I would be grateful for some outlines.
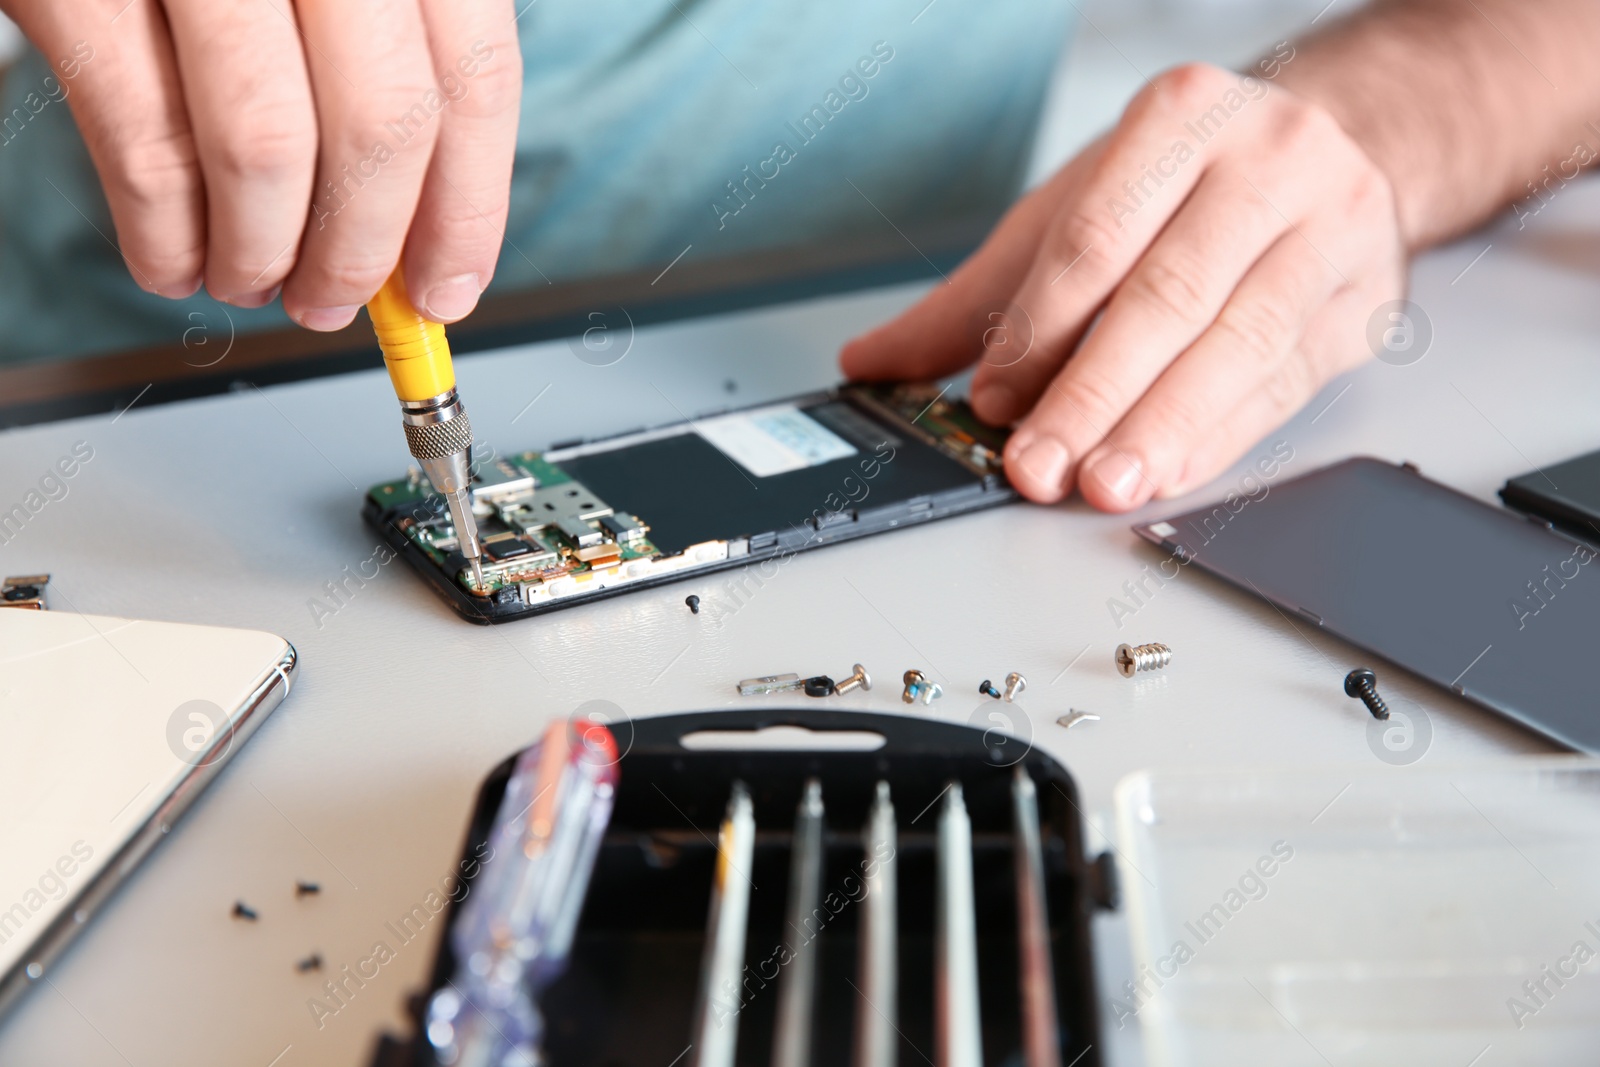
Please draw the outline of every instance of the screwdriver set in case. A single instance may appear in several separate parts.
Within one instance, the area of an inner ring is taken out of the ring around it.
[[[600,799],[609,820],[578,819],[566,844],[541,813],[555,782],[524,781],[524,770],[553,762],[538,746],[503,762],[481,786],[463,855],[488,858],[455,902],[427,991],[412,1000],[413,1034],[383,1037],[373,1067],[420,1067],[459,1063],[640,1067],[810,1064],[1089,1067],[1100,1062],[1089,926],[1092,910],[1117,906],[1110,854],[1086,858],[1076,786],[1061,764],[1012,737],[969,726],[894,715],[778,709],[680,714],[612,724],[590,751],[590,766],[559,783],[560,794]],[[516,934],[495,934],[482,913],[518,908],[504,888],[508,853],[529,855],[504,828],[509,815],[573,865],[592,836],[593,874],[577,877],[575,905],[547,907],[552,923],[531,921],[551,892],[527,881]],[[526,967],[521,991],[536,987],[537,1005],[527,1026],[483,980],[504,969],[495,960],[518,945],[544,962]],[[491,1033],[500,1044],[486,1057],[461,1045],[466,1032]]]

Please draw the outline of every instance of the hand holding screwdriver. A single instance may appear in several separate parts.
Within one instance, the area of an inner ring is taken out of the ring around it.
[[[483,590],[482,552],[470,498],[472,428],[457,392],[451,357],[443,326],[422,316],[411,303],[405,285],[403,264],[399,264],[367,307],[402,411],[403,427],[411,454],[416,458],[435,489],[446,497],[460,548],[472,568],[478,592]]]

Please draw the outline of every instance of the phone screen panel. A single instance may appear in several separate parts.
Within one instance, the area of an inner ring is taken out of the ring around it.
[[[1197,566],[1270,601],[1292,618],[1309,622],[1572,748],[1600,754],[1600,702],[1593,669],[1600,633],[1600,569],[1594,549],[1513,512],[1496,508],[1422,477],[1415,469],[1357,457],[1279,485],[1264,485],[1257,497],[1230,496],[1227,503],[1135,527],[1137,534],[1175,554],[1175,566]]]

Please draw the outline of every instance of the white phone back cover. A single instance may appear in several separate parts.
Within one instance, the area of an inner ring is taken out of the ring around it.
[[[76,906],[80,924],[153,845],[161,830],[151,820],[166,822],[180,813],[287,691],[296,656],[285,639],[264,632],[86,616],[68,612],[0,608],[0,966],[0,979],[20,979],[18,968],[54,922]],[[149,844],[131,848],[113,872],[106,866],[144,833]],[[0,1002],[9,1001],[15,989],[0,988]]]

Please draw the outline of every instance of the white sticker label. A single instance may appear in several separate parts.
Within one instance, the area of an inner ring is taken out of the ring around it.
[[[857,450],[849,443],[792,405],[781,405],[709,418],[695,424],[696,431],[712,445],[757,477],[766,477],[807,468],[856,454]]]

